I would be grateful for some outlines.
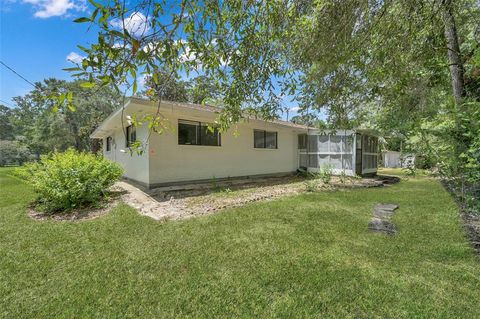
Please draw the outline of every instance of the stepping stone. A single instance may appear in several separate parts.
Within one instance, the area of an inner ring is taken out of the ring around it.
[[[374,217],[380,218],[383,219],[389,219],[394,212],[398,207],[398,205],[394,204],[389,204],[381,203],[375,205],[373,213]]]
[[[381,203],[375,205],[374,210],[379,210],[392,211],[392,212],[398,208],[399,206],[395,204]]]
[[[384,219],[391,219],[389,218],[393,215],[394,211],[388,210],[382,210],[376,209],[373,211],[373,215],[375,218]]]
[[[372,218],[368,225],[368,229],[375,232],[385,233],[391,235],[393,235],[397,233],[397,231],[396,226],[392,223],[390,221],[374,217],[375,218]]]

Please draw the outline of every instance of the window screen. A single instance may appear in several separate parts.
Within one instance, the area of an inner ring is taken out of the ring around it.
[[[277,132],[270,132],[262,130],[254,130],[254,147],[257,148],[262,148],[275,149],[278,147],[277,140]]]
[[[342,169],[342,160],[341,155],[331,155],[330,158],[330,163],[332,168],[335,169]]]
[[[265,136],[265,131],[254,130],[254,147],[257,148],[265,148],[265,139],[264,134]]]
[[[344,155],[343,158],[343,169],[351,170],[353,168],[352,163],[352,155]]]
[[[333,135],[331,136],[330,137],[330,152],[339,153],[341,152],[341,150],[342,144],[341,146],[342,141],[342,137],[340,136]]]
[[[321,152],[329,152],[329,136],[327,135],[318,135],[318,151]]]
[[[178,143],[181,145],[196,145],[217,146],[221,146],[221,135],[219,132],[218,128],[212,128],[213,125],[206,123],[190,121],[183,120],[179,120],[178,125]]]
[[[308,138],[306,134],[299,134],[298,137],[298,149],[307,149],[307,138]]]
[[[309,167],[308,158],[309,155],[305,154],[300,154],[299,159],[299,166],[302,167],[306,168]]]
[[[126,128],[126,147],[130,147],[136,140],[136,127],[132,125],[131,125]]]

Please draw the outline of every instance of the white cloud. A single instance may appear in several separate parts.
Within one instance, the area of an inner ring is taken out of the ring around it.
[[[289,109],[290,111],[295,112],[299,111],[300,109],[300,107],[293,107]]]
[[[34,16],[40,18],[48,18],[58,16],[64,16],[68,15],[72,11],[85,11],[87,8],[85,0],[23,0],[23,2],[29,4],[33,6],[35,10]]]
[[[75,52],[72,52],[68,54],[66,58],[67,61],[78,64],[79,63],[81,63],[84,58],[84,57],[79,54]]]
[[[125,18],[123,23],[121,19],[114,19],[110,22],[111,26],[122,30],[124,26],[127,31],[132,35],[139,37],[147,33],[150,28],[148,24],[148,20],[145,15],[139,12],[133,12],[129,17]]]

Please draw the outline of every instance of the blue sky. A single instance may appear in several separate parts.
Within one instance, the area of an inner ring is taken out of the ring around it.
[[[64,79],[69,79],[69,74],[61,69],[73,65],[65,59],[72,52],[78,52],[76,45],[81,43],[92,42],[95,38],[94,32],[86,32],[86,26],[72,22],[76,17],[83,16],[85,7],[77,6],[68,0],[2,0],[0,14],[0,59],[32,82],[40,81],[45,78],[52,77]],[[28,92],[32,87],[4,67],[0,65],[0,99],[12,104],[11,98]]]
[[[79,17],[88,15],[88,7],[85,0],[1,0],[0,16],[0,59],[30,81],[35,82],[51,77],[62,79],[70,79],[69,73],[61,69],[72,66],[66,57],[73,57],[80,52],[76,45],[95,42],[96,34],[93,30],[87,31],[87,25],[74,23],[72,21]],[[3,102],[7,102],[9,107],[13,105],[11,98],[15,96],[23,95],[32,89],[30,85],[0,64],[0,98]],[[285,104],[292,108],[296,105],[285,98]],[[290,113],[290,117],[296,114],[294,108]]]

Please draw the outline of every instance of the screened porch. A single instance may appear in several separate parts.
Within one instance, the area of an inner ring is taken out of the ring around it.
[[[378,137],[367,131],[340,130],[334,131],[315,131],[298,135],[299,167],[311,172],[315,172],[325,167],[330,167],[333,174],[338,175],[343,173],[350,176],[359,175],[376,174],[379,153],[378,146]]]

